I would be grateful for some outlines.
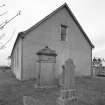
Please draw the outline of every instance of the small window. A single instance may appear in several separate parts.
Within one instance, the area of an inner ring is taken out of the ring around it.
[[[67,31],[67,26],[65,25],[61,25],[61,41],[66,41]]]

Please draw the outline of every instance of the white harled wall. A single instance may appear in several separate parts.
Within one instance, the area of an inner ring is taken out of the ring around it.
[[[18,42],[17,42],[13,52],[12,63],[12,70],[14,74],[18,80],[22,80],[22,76],[21,72],[22,68],[21,69],[22,65],[22,55],[21,57],[22,53],[22,50],[21,52],[22,48],[22,39],[19,39]]]
[[[60,73],[61,69],[61,67],[68,58],[72,58],[76,67],[76,74],[79,75],[90,75],[91,63],[91,47],[89,43],[87,41],[78,27],[70,16],[66,8],[63,8],[54,15],[32,31],[28,33],[23,41],[23,78],[25,79],[36,78],[37,76],[38,71],[37,70],[37,66],[36,62],[38,58],[36,54],[37,52],[38,51],[46,46],[46,45],[50,47],[51,49],[56,50],[57,54],[58,54],[57,58],[56,69],[56,74]],[[68,26],[67,33],[67,41],[61,41],[60,28],[61,23]]]

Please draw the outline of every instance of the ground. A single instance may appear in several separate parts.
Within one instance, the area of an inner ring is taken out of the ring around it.
[[[23,105],[23,96],[31,96],[36,100],[38,100],[38,104],[36,105],[56,105],[56,100],[58,96],[59,98],[59,92],[60,88],[41,89],[36,89],[34,88],[35,84],[36,81],[34,80],[25,81],[21,82],[15,79],[15,78],[11,72],[10,70],[6,71],[0,71],[0,105]],[[100,78],[84,77],[76,77],[76,86],[77,92],[79,103],[78,105],[105,105],[105,76],[104,78]]]

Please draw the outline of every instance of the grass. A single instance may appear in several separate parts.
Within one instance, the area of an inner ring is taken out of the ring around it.
[[[56,100],[58,96],[59,98],[59,90],[61,89],[57,88],[42,89],[38,89],[34,88],[35,80],[33,80],[25,81],[21,82],[15,79],[15,78],[11,73],[10,71],[2,72],[1,70],[0,75],[0,105],[23,105],[23,96],[30,96],[34,97],[34,99],[38,100],[38,105],[56,105]],[[76,77],[76,86],[78,98],[78,105],[105,105],[105,78],[100,78],[82,77]]]
[[[80,100],[85,103],[89,105],[105,105],[105,78],[103,77],[104,78],[99,78],[85,77],[77,77],[76,80],[76,84],[79,100]]]

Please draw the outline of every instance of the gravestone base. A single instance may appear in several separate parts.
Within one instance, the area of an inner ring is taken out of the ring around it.
[[[61,97],[60,96],[57,100],[57,105],[77,105],[77,99],[76,98],[70,99],[72,98],[64,99]]]
[[[77,105],[77,101],[76,90],[75,89],[72,89],[68,90],[61,90],[60,95],[60,96],[57,100],[57,105]]]

